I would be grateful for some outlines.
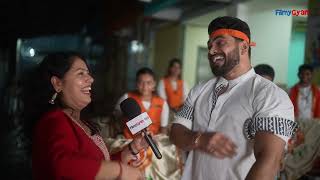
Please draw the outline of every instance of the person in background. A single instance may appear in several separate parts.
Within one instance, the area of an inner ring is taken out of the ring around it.
[[[295,117],[301,119],[305,119],[320,118],[320,93],[318,87],[314,84],[312,83],[313,73],[313,69],[312,65],[304,64],[299,67],[298,73],[299,81],[299,82],[290,89],[289,95],[292,102],[294,106]]]
[[[169,112],[169,108],[167,102],[155,93],[155,84],[156,86],[155,77],[155,73],[149,68],[145,67],[138,70],[136,74],[136,90],[126,93],[120,97],[115,107],[114,114],[117,118],[122,116],[122,112],[120,108],[120,103],[129,97],[137,101],[141,109],[141,112],[147,112],[153,123],[147,128],[149,132],[154,135],[161,133],[166,133],[167,129]],[[126,138],[131,138],[133,137],[128,128],[124,128],[124,134]]]
[[[132,98],[136,100],[141,109],[141,113],[146,112],[152,121],[152,123],[147,129],[150,134],[155,135],[162,133],[165,134],[167,133],[168,118],[169,114],[169,109],[168,105],[165,100],[155,94],[155,85],[156,85],[154,72],[150,68],[144,67],[137,71],[136,76],[136,90],[126,93],[121,97],[119,99],[115,107],[114,114],[117,119],[123,119],[123,122],[126,122],[120,107],[120,103],[124,100],[128,98]],[[143,163],[139,165],[139,169],[143,170],[151,164],[152,160],[152,151],[150,147],[146,152],[137,152],[142,159],[146,159]],[[129,130],[127,126],[124,125],[123,129],[123,133],[126,139],[130,139],[134,138],[134,137]]]
[[[209,39],[207,43],[208,49],[208,58],[211,69],[215,77],[206,82],[201,83],[192,88],[182,108],[177,112],[172,127],[170,137],[173,143],[182,149],[191,151],[189,152],[181,180],[208,179],[227,180],[231,179],[262,180],[270,180],[276,177],[284,150],[288,140],[294,132],[295,127],[293,106],[286,92],[270,81],[256,74],[251,66],[250,55],[252,43],[250,39],[250,30],[247,23],[235,17],[224,16],[212,20],[208,27]]]
[[[64,179],[77,180],[83,180],[94,179],[98,180],[109,179],[143,179],[142,173],[136,168],[128,165],[128,161],[140,161],[136,157],[133,152],[140,151],[148,148],[148,144],[141,135],[136,137],[131,143],[116,154],[110,155],[108,150],[102,138],[99,134],[99,130],[93,122],[82,118],[81,113],[84,108],[91,102],[91,87],[94,80],[91,75],[85,59],[76,53],[69,53],[56,53],[47,55],[25,83],[24,93],[25,111],[24,115],[28,121],[26,126],[28,130],[28,135],[32,136],[32,164],[33,178],[37,180],[50,179],[60,180]]]
[[[160,97],[161,97],[167,101],[170,108],[172,110],[176,112],[183,104],[189,92],[188,87],[186,83],[181,77],[181,69],[182,69],[180,60],[176,58],[172,58],[174,59],[170,60],[167,72],[167,75],[159,81],[157,91]]]
[[[270,65],[266,64],[260,64],[256,66],[255,65],[254,69],[256,73],[257,74],[271,81],[273,81],[275,76],[275,74],[274,70]]]

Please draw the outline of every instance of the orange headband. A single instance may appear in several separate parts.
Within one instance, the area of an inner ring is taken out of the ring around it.
[[[249,43],[250,46],[256,46],[256,43],[254,42],[250,42],[248,36],[244,33],[238,30],[230,29],[219,29],[211,33],[209,37],[211,38],[215,38],[215,37],[227,34],[232,36],[243,40]]]

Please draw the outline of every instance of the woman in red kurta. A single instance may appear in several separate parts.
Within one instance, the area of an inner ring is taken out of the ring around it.
[[[35,179],[54,179],[67,178],[67,177],[75,179],[94,179],[98,171],[103,160],[111,160],[108,151],[102,151],[107,148],[99,148],[85,131],[77,124],[65,113],[59,109],[46,113],[40,120],[35,129],[33,141],[33,149],[32,153],[33,161],[33,172]],[[100,137],[97,134],[96,137]]]
[[[38,73],[33,80],[36,85],[32,87],[34,97],[40,98],[29,99],[29,105],[25,108],[34,112],[33,114],[42,114],[40,119],[33,128],[32,151],[32,166],[34,179],[39,180],[50,180],[69,179],[73,180],[110,179],[142,179],[143,175],[138,169],[128,165],[129,161],[139,161],[134,154],[147,148],[147,144],[141,136],[135,139],[126,147],[121,151],[115,155],[110,156],[107,148],[102,138],[93,124],[80,118],[80,112],[84,108],[91,102],[91,86],[94,79],[90,76],[88,68],[83,58],[77,54],[71,53],[55,53],[47,56],[40,65]]]

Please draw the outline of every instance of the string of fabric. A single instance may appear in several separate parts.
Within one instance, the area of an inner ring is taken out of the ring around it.
[[[214,109],[219,96],[225,92],[228,88],[228,83],[227,85],[223,84],[221,84],[217,87],[218,82],[220,81],[220,76],[216,81],[213,87],[212,102],[212,104],[210,112],[210,118],[208,122],[208,126],[207,126],[208,128],[212,118],[211,117],[212,113]]]

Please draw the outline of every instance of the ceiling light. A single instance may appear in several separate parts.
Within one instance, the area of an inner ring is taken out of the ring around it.
[[[152,2],[152,0],[138,0],[142,2],[147,2],[148,3]]]

